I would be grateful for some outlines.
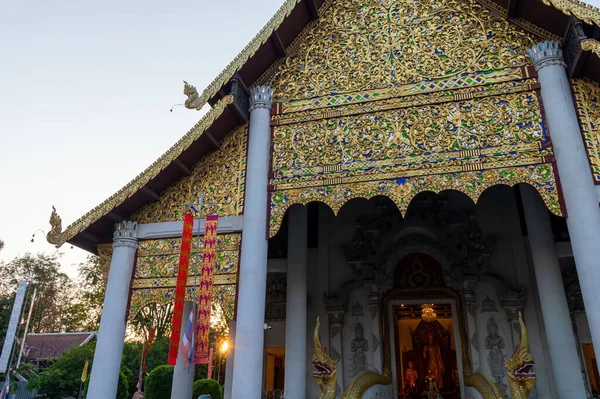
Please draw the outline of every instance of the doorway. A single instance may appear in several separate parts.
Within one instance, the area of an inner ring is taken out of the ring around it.
[[[411,252],[401,258],[397,264],[394,275],[394,287],[389,295],[386,307],[391,339],[393,366],[393,382],[399,399],[435,398],[440,399],[461,399],[461,381],[462,365],[458,356],[462,344],[459,332],[459,319],[456,310],[457,294],[445,285],[440,264],[436,258],[428,254],[419,252]]]
[[[458,367],[451,303],[418,303],[411,301],[413,303],[393,305],[394,332],[396,363],[396,382],[398,389],[398,398],[407,399],[415,399],[432,394],[444,399],[460,399],[460,381]]]

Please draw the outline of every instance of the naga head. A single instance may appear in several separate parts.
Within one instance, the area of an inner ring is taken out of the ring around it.
[[[183,81],[184,83],[184,95],[189,96],[193,94],[197,94],[197,92],[196,88],[192,85],[185,81]]]
[[[515,349],[514,353],[507,361],[505,366],[508,372],[509,382],[513,398],[527,398],[535,383],[537,377],[533,369],[535,363],[532,354],[530,353],[526,327],[523,321],[521,312],[519,312],[519,320],[521,331],[520,343]]]
[[[329,356],[324,348],[322,348],[319,332],[320,322],[318,317],[317,320],[314,332],[314,343],[315,347],[312,362],[315,371],[313,371],[313,377],[316,381],[320,389],[322,397],[324,393],[333,388],[334,395],[335,395],[337,366],[338,361],[333,359]]]

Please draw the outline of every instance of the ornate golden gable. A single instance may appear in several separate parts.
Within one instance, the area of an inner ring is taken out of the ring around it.
[[[384,195],[392,199],[403,214],[414,196],[423,191],[439,192],[445,190],[462,191],[475,202],[486,188],[499,184],[513,186],[520,183],[530,184],[536,188],[551,211],[560,216],[562,212],[554,171],[552,146],[543,119],[539,98],[539,85],[527,51],[537,40],[473,0],[334,0],[322,17],[299,42],[297,49],[275,72],[270,81],[276,97],[275,113],[272,118],[273,144],[270,207],[270,236],[276,234],[286,210],[294,203],[324,202],[336,213],[351,198]]]
[[[297,100],[333,94],[386,88],[434,79],[446,78],[467,73],[491,71],[532,64],[525,51],[536,43],[531,36],[521,31],[503,18],[494,17],[488,9],[473,0],[347,0],[335,2],[304,38],[293,55],[289,56],[276,72],[270,82],[275,94],[275,101]]]
[[[236,129],[223,140],[219,149],[205,157],[193,167],[191,175],[182,178],[162,193],[160,200],[144,207],[131,217],[139,223],[150,223],[182,220],[183,216],[182,212],[185,204],[196,202],[199,194],[203,194],[203,218],[207,214],[217,214],[221,216],[234,216],[242,213],[244,196],[247,141],[247,126],[245,125]]]

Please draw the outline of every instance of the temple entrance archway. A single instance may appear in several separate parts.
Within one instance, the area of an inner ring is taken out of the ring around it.
[[[459,328],[460,319],[456,295],[446,287],[442,274],[442,267],[437,259],[424,252],[412,251],[403,256],[398,262],[394,272],[394,285],[384,300],[389,328],[393,391],[397,393],[397,397],[403,399],[419,398],[428,391],[435,391],[443,398],[452,399],[463,397],[461,380],[462,366],[460,357],[461,347]]]

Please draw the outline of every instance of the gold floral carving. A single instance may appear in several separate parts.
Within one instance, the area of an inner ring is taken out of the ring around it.
[[[134,317],[140,309],[152,303],[166,304],[173,302],[176,283],[181,243],[181,238],[171,238],[167,239],[143,240],[139,242],[136,268],[132,285],[132,295],[130,311],[130,318]],[[233,234],[221,234],[217,236],[215,268],[213,272],[213,304],[219,305],[228,317],[233,317],[236,296],[241,236],[238,232]],[[202,236],[193,238],[191,246],[190,265],[188,273],[186,299],[197,302],[199,291],[198,287],[200,279],[199,275],[194,277],[196,269],[201,264],[204,240]]]
[[[277,171],[296,170],[313,166],[346,164],[362,161],[376,161],[445,152],[477,149],[522,143],[532,143],[545,140],[538,99],[534,92],[525,92],[498,97],[489,97],[443,104],[392,110],[275,127],[273,139],[273,169]]]
[[[325,95],[321,97],[282,103],[280,108],[282,114],[321,110],[325,112],[336,112],[340,106],[348,106],[355,104],[377,103],[387,100],[394,100],[411,101],[412,96],[414,103],[418,104],[420,98],[431,97],[435,99],[441,96],[452,96],[465,92],[471,93],[478,92],[487,92],[491,85],[502,87],[510,87],[524,83],[522,79],[528,79],[528,84],[536,81],[529,78],[527,69],[519,68],[512,69],[482,73],[477,73],[444,79],[440,79],[433,82],[422,83],[413,83],[396,87],[339,94],[335,93]],[[275,121],[278,115],[274,115]]]
[[[419,0],[412,2],[388,0],[350,0],[337,2],[325,13],[299,46],[296,53],[288,57],[269,83],[274,88],[275,100],[281,102],[311,98],[328,94],[380,89],[419,82],[423,82],[476,72],[491,71],[532,64],[525,51],[536,43],[530,36],[511,25],[505,19],[493,16],[490,11],[476,2],[459,0]]]
[[[206,156],[193,167],[191,175],[182,178],[162,193],[160,200],[146,206],[133,215],[132,219],[142,223],[160,222],[181,220],[183,216],[184,204],[195,202],[201,193],[203,197],[203,218],[208,214],[217,214],[221,216],[232,216],[241,214],[243,209],[247,134],[247,126],[245,125],[236,129],[225,138],[220,149]]]
[[[134,319],[138,313],[145,307],[152,304],[168,305],[174,303],[175,288],[149,288],[136,290],[132,291],[129,313],[129,320]],[[227,319],[232,319],[235,311],[235,304],[237,289],[237,285],[232,284],[230,285],[213,285],[212,301],[213,305],[219,307]],[[186,301],[198,302],[198,292],[195,292],[194,288],[188,286],[186,292]]]
[[[108,273],[110,269],[111,262],[113,249],[111,242],[107,244],[101,244],[97,245],[97,251],[99,258],[100,267],[102,274],[103,279],[106,281],[108,278]]]
[[[222,99],[206,114],[202,117],[200,121],[173,146],[157,160],[134,179],[116,193],[73,223],[62,233],[58,241],[53,243],[58,247],[85,229],[91,224],[107,214],[116,207],[139,190],[152,179],[157,176],[159,172],[169,165],[186,149],[203,134],[206,129],[221,115],[226,107],[233,102],[232,96],[227,96]]]
[[[590,51],[600,57],[600,42],[594,39],[585,39],[581,41],[581,46],[582,50],[586,51]]]
[[[147,240],[140,241],[138,251],[137,265],[134,277],[136,279],[161,278],[167,278],[176,277],[177,273],[181,244],[181,238],[171,238],[169,239]],[[239,259],[239,252],[241,240],[241,235],[237,233],[232,234],[217,235],[215,267],[214,272],[215,275],[224,274],[237,274]],[[194,237],[192,241],[190,260],[190,270],[189,274],[193,275],[197,263],[200,264],[202,259],[202,254],[204,246],[203,237]],[[196,258],[196,250],[198,247],[199,253],[198,258]]]
[[[595,24],[600,26],[600,9],[585,3],[583,1],[573,0],[542,0],[543,3],[547,5],[552,6],[561,11],[565,14],[573,16],[584,21],[589,24]]]
[[[437,193],[447,190],[456,190],[465,194],[475,202],[486,189],[495,185],[504,185],[513,186],[520,183],[527,183],[537,189],[549,210],[560,217],[562,213],[552,164],[546,164],[468,172],[448,173],[443,174],[344,184],[276,191],[271,193],[270,224],[270,237],[274,236],[278,231],[285,212],[293,204],[307,204],[311,202],[322,202],[328,205],[336,215],[345,203],[354,198],[364,198],[368,199],[377,196],[386,196],[395,202],[400,211],[404,215],[411,201],[418,193],[426,191]]]
[[[596,184],[600,184],[600,84],[587,79],[576,79],[572,81],[577,111],[586,149],[590,163],[594,180]]]

